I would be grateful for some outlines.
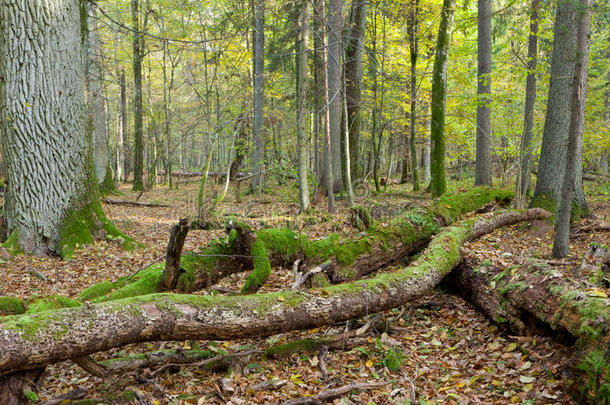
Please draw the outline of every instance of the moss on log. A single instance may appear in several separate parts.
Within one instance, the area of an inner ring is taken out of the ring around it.
[[[265,336],[297,329],[308,329],[354,318],[402,305],[430,290],[461,261],[459,245],[471,236],[475,221],[470,220],[459,226],[453,226],[436,236],[421,256],[409,267],[369,279],[331,286],[307,292],[284,291],[235,297],[179,294],[151,294],[29,314],[8,316],[0,319],[0,375],[40,367],[53,362],[85,356],[92,353],[143,341],[201,339],[230,339],[242,337]],[[523,213],[522,219],[536,217],[535,211]]]

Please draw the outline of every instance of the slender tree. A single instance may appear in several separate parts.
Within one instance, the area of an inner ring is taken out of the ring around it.
[[[515,204],[516,208],[525,208],[525,198],[529,185],[531,176],[530,174],[532,163],[532,138],[534,119],[534,109],[536,97],[536,74],[538,47],[537,48],[538,36],[538,12],[540,0],[532,0],[531,6],[530,25],[530,31],[528,41],[527,78],[526,79],[526,96],[524,114],[524,128],[520,146],[520,165],[516,181]]]
[[[307,118],[306,105],[307,58],[308,52],[308,37],[309,9],[307,0],[302,0],[300,6],[300,14],[297,20],[297,32],[295,60],[296,72],[296,101],[297,109],[296,113],[297,147],[299,193],[300,211],[305,212],[309,207],[310,203],[308,182],[307,175],[307,160],[306,127],[305,123]]]
[[[143,110],[142,87],[142,65],[144,49],[144,42],[143,37],[140,31],[140,21],[139,0],[132,0],[131,4],[133,35],[133,63],[134,85],[134,133],[133,166],[134,177],[133,186],[133,190],[143,190],[143,184],[142,180],[143,172],[143,165],[144,159],[143,154],[144,150],[143,139]]]
[[[419,190],[419,186],[417,166],[416,139],[416,114],[417,92],[417,84],[416,77],[417,69],[418,47],[417,30],[418,32],[418,16],[419,0],[412,0],[409,18],[409,41],[410,51],[411,73],[410,96],[410,137],[409,142],[412,173],[412,182],[413,190]]]
[[[253,17],[253,103],[254,145],[252,159],[253,170],[252,185],[253,192],[262,192],[264,185],[264,161],[265,143],[263,130],[264,112],[264,43],[265,9],[264,0],[251,0],[251,5]]]
[[[330,101],[329,93],[328,72],[328,47],[324,47],[322,55],[322,72],[323,78],[324,114],[323,122],[325,146],[324,169],[325,181],[322,183],[325,185],[328,201],[328,212],[335,213],[334,187],[332,163],[330,153],[332,149],[330,125],[329,101]],[[320,10],[320,16],[325,16],[325,0],[320,0],[319,4]],[[326,38],[326,27],[323,21],[320,25],[320,33],[322,38]]]
[[[347,113],[347,122],[349,134],[349,155],[351,172],[352,178],[358,178],[360,174],[359,151],[360,147],[361,113],[361,109],[362,97],[361,93],[363,73],[363,65],[364,33],[366,28],[368,0],[353,0],[352,3],[350,19],[350,27],[345,56],[345,75],[346,87],[345,94]]]
[[[492,185],[490,149],[491,151],[491,105],[492,101],[491,94],[491,71],[492,67],[491,48],[491,23],[492,11],[491,0],[478,0],[478,51],[477,124],[476,151],[475,180],[475,185]]]
[[[563,258],[569,254],[569,244],[570,222],[572,207],[572,196],[574,188],[578,155],[581,151],[578,147],[578,138],[582,136],[584,125],[584,116],[586,103],[588,58],[591,32],[591,0],[580,0],[579,7],[576,14],[577,28],[576,59],[572,89],[568,146],[566,153],[565,175],[564,175],[555,228],[556,232],[553,247],[553,258]]]
[[[430,185],[432,196],[437,197],[445,193],[446,189],[445,166],[445,139],[444,130],[446,107],[446,92],[447,70],[450,41],[455,10],[455,0],[444,0],[436,46],[436,51],[432,77],[431,114],[431,183]]]
[[[342,31],[343,27],[342,12],[342,0],[328,0],[328,12],[327,23],[328,27],[326,47],[327,49],[327,74],[329,93],[329,113],[331,142],[330,157],[333,174],[333,189],[335,193],[344,189],[341,166],[342,160],[341,143],[341,116],[342,112],[341,105],[341,85],[342,81],[341,77],[342,51]]]

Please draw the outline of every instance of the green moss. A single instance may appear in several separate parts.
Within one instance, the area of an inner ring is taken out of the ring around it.
[[[254,293],[264,285],[271,273],[271,266],[266,248],[264,242],[257,238],[251,245],[251,254],[253,257],[254,265],[254,269],[247,278],[245,283],[242,289],[242,293]]]
[[[557,212],[557,204],[554,197],[553,193],[545,193],[535,196],[531,203],[531,207],[539,207],[544,209],[554,214],[558,213]],[[590,215],[590,211],[584,207],[579,206],[573,199],[571,209],[571,222],[579,221],[583,217]],[[553,222],[555,217],[553,214],[552,220]]]
[[[329,342],[325,339],[303,339],[283,344],[275,345],[269,348],[265,351],[265,355],[270,358],[277,358],[288,357],[294,353],[303,352],[308,352],[310,353],[320,349]]]
[[[164,263],[157,263],[145,268],[129,279],[125,285],[107,295],[101,296],[92,300],[92,302],[102,302],[155,293],[160,291],[160,285],[164,268]]]
[[[82,304],[75,300],[66,297],[60,296],[51,296],[47,297],[35,297],[31,299],[27,302],[27,306],[26,313],[29,314],[35,313],[62,308],[78,307]]]
[[[396,372],[400,371],[402,363],[402,351],[398,346],[397,348],[393,348],[387,351],[385,355],[384,361],[387,368],[391,371]]]
[[[32,402],[38,402],[39,400],[39,396],[33,391],[29,388],[24,387],[23,389],[23,393],[26,398],[27,399]]]
[[[60,231],[60,240],[58,249],[63,260],[71,258],[74,252],[79,246],[92,243],[93,241],[93,234],[104,232],[108,238],[122,241],[123,248],[127,250],[133,250],[140,246],[135,240],[118,230],[106,216],[98,200],[94,200],[78,209],[74,209],[68,212],[64,217]]]
[[[21,314],[25,313],[26,309],[24,304],[22,300],[18,298],[14,297],[4,296],[0,296],[0,316],[12,315],[17,314]]]
[[[102,195],[106,195],[116,191],[116,187],[113,176],[112,168],[111,168],[110,164],[107,164],[106,167],[105,176],[102,182],[99,187],[100,192]]]
[[[0,246],[7,249],[11,255],[15,255],[23,253],[23,251],[20,246],[19,243],[19,231],[15,229],[9,236]]]
[[[610,404],[610,362],[609,360],[610,352],[605,352],[602,350],[595,350],[585,355],[581,363],[577,365],[577,369],[582,371],[586,374],[586,378],[581,379],[579,389],[581,395],[581,399],[585,400],[589,403]]]
[[[126,284],[127,280],[124,276],[115,282],[105,281],[91,286],[82,291],[78,297],[79,301],[90,301],[108,294],[114,290],[123,286]]]
[[[505,204],[512,199],[515,194],[511,191],[491,188],[483,186],[479,186],[471,189],[466,192],[444,195],[435,200],[431,207],[430,212],[440,216],[448,223],[452,223],[460,216],[466,213],[480,208],[486,204],[494,201]]]

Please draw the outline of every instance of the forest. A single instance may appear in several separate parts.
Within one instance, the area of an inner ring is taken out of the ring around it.
[[[129,0],[0,0],[0,404],[433,404],[610,404],[610,4],[605,0]]]

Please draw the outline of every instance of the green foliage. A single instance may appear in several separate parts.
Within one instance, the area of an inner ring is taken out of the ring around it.
[[[25,313],[26,309],[24,304],[22,300],[18,298],[14,297],[4,296],[0,296],[0,316],[19,314]]]
[[[586,354],[581,363],[577,365],[577,369],[583,371],[587,377],[582,385],[578,387],[581,394],[581,398],[589,403],[610,404],[610,352],[605,352],[602,350],[596,350]]]
[[[388,350],[387,350],[385,355],[384,362],[387,368],[391,371],[396,372],[400,371],[402,364],[402,351],[400,347],[394,347]]]

